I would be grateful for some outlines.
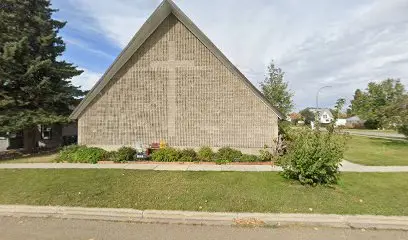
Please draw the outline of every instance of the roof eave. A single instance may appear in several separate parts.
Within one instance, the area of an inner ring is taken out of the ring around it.
[[[146,21],[125,48],[121,52],[104,74],[93,87],[86,96],[70,115],[69,118],[73,119],[77,119],[94,98],[99,94],[100,94],[103,89],[119,70],[130,58],[133,54],[146,40],[163,21],[172,11],[172,6],[169,0],[166,0],[161,3]]]

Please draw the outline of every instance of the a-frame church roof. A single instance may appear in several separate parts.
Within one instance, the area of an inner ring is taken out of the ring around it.
[[[285,118],[281,112],[277,108],[270,104],[264,96],[228,59],[209,39],[177,6],[172,0],[164,0],[163,1],[146,21],[128,44],[122,51],[98,82],[95,85],[70,116],[71,119],[77,119],[87,107],[98,95],[115,75],[132,56],[167,17],[172,14],[194,34],[228,69],[239,76],[243,81],[254,93],[259,99],[263,102],[281,119]]]

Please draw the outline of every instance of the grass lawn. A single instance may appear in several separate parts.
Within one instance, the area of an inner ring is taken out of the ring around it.
[[[395,130],[384,130],[368,129],[345,129],[345,131],[356,132],[365,132],[382,133],[397,134],[399,133]]]
[[[315,187],[303,186],[295,182],[284,179],[277,173],[203,172],[177,172],[121,170],[100,170],[96,169],[86,170],[0,170],[0,204],[60,205],[67,206],[101,207],[147,209],[187,210],[200,211],[215,211],[309,213],[366,214],[397,215],[408,215],[408,173],[346,173],[342,175],[340,184],[333,188],[319,186]]]
[[[57,156],[56,152],[52,154],[47,154],[43,155],[31,156],[21,158],[6,160],[0,160],[0,163],[45,163],[52,162]]]
[[[351,139],[349,140],[348,147],[344,157],[345,159],[355,163],[366,165],[381,166],[379,165],[388,166],[401,166],[408,165],[408,142],[406,141],[391,140],[378,138],[372,138],[360,136],[351,136]]]

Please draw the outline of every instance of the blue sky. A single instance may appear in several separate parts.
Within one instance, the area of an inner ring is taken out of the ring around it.
[[[388,77],[399,78],[408,88],[408,13],[408,0],[402,0],[258,0],[174,0],[177,4],[247,77],[256,87],[263,80],[266,66],[272,59],[284,70],[291,89],[295,94],[296,110],[315,105],[315,96],[318,88],[327,85],[333,86],[320,94],[320,105],[324,107],[332,107],[336,99],[343,97],[350,100],[356,88],[365,88],[369,81],[378,81]],[[82,75],[73,79],[73,83],[89,90],[109,66],[144,22],[159,4],[159,0],[51,0],[52,6],[60,11],[53,17],[69,22],[61,33],[68,46],[64,58],[74,63],[85,71]]]

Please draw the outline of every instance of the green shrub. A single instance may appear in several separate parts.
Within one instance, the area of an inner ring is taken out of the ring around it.
[[[57,158],[54,160],[57,162],[73,162],[75,152],[79,150],[78,149],[82,148],[85,146],[72,145],[68,145],[70,146],[63,147],[58,154]]]
[[[214,153],[210,147],[201,147],[198,152],[198,160],[200,161],[209,162],[213,160],[214,158]]]
[[[176,162],[180,160],[180,152],[176,149],[170,147],[166,147],[166,148],[159,149],[155,151],[151,154],[151,157],[152,161],[163,162]]]
[[[274,160],[274,155],[266,148],[264,149],[259,151],[260,153],[260,158],[259,156],[260,161],[265,162],[270,162]]]
[[[259,162],[260,160],[260,158],[258,156],[254,155],[247,154],[243,154],[240,158],[240,162]]]
[[[239,161],[240,157],[241,159],[242,154],[239,150],[233,149],[229,147],[224,147],[219,149],[215,156],[216,160],[224,160],[230,162]]]
[[[369,119],[364,122],[364,127],[368,129],[378,129],[380,126],[380,122],[377,120]]]
[[[89,147],[91,148],[80,149],[77,153],[77,162],[87,163],[91,163],[95,164],[99,161],[102,161],[106,159],[107,151],[103,150],[104,149],[93,147]]]
[[[93,147],[79,146],[75,145],[71,145],[71,146],[64,147],[60,152],[58,156],[56,161],[59,162],[81,163],[90,163],[95,164],[99,161],[105,160],[107,156],[107,151],[104,150],[99,148]]]
[[[345,149],[347,137],[344,135],[336,133],[331,134],[322,132],[305,129],[302,129],[294,132],[293,140],[290,144],[288,153],[280,159],[280,164],[283,168],[283,175],[288,178],[297,180],[304,184],[316,185],[317,184],[333,184],[337,182],[338,178],[338,168],[343,156]]]
[[[229,163],[232,162],[224,159],[216,159],[215,162],[217,165],[220,165]]]
[[[134,157],[136,153],[136,151],[134,148],[128,147],[121,147],[119,150],[111,155],[111,159],[115,162],[126,162],[134,160]]]
[[[398,132],[404,135],[405,135],[406,138],[408,138],[408,124],[404,124],[406,125],[403,125],[398,128]]]
[[[118,156],[118,152],[116,151],[111,151],[107,153],[106,158],[107,160],[115,162],[118,158],[117,154]]]
[[[180,157],[179,161],[182,162],[193,162],[198,160],[197,155],[197,153],[192,149],[185,149],[181,151],[180,152]]]

